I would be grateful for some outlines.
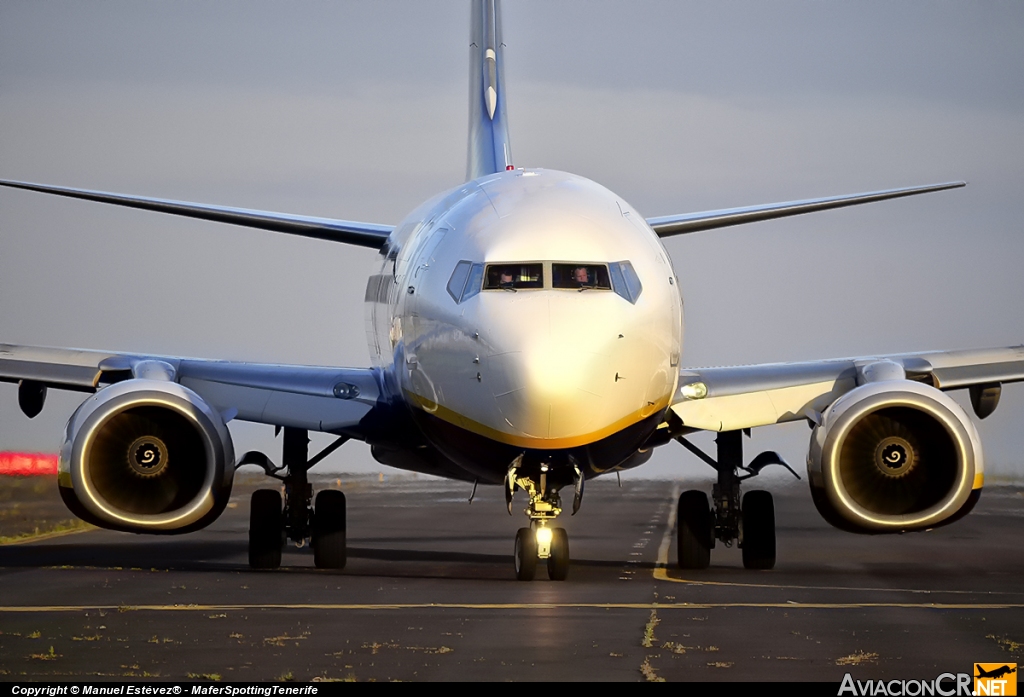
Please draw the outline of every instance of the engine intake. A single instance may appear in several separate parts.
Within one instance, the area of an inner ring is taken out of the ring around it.
[[[133,379],[104,388],[84,402],[69,420],[60,457],[58,478],[63,499],[77,516],[102,527],[135,532],[166,533],[186,532],[206,526],[221,514],[229,498],[235,465],[232,440],[222,417],[191,390],[170,381]]]
[[[919,530],[950,522],[968,513],[977,500],[982,482],[983,460],[980,437],[965,411],[946,394],[930,386],[906,380],[891,380],[862,385],[840,398],[827,411],[821,424],[813,429],[808,457],[808,473],[814,502],[827,521],[846,530],[871,533]]]

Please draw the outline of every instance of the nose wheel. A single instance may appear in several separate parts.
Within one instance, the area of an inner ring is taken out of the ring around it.
[[[534,579],[539,561],[545,561],[549,578],[555,581],[563,581],[568,577],[570,559],[568,535],[565,529],[551,525],[561,512],[558,490],[548,488],[549,465],[541,464],[539,482],[528,476],[519,476],[518,469],[521,462],[521,456],[510,467],[506,481],[506,500],[510,515],[512,511],[512,497],[517,487],[526,490],[531,498],[525,512],[531,521],[531,526],[518,529],[515,540],[515,572],[517,580],[530,581]],[[578,467],[574,467],[577,480],[574,499],[574,513],[578,509],[582,494],[582,475]]]
[[[567,532],[562,528],[554,528],[551,543],[550,555],[547,560],[547,567],[549,578],[555,581],[562,581],[567,579],[569,567],[569,545]]]
[[[517,531],[515,542],[515,569],[517,581],[533,581],[538,565],[543,558],[546,562],[548,576],[551,580],[558,581],[566,580],[569,568],[569,550],[568,535],[564,528],[545,527],[521,528]]]
[[[535,574],[538,560],[536,536],[531,528],[520,528],[517,532],[515,543],[515,571],[517,580],[524,581],[532,581]]]

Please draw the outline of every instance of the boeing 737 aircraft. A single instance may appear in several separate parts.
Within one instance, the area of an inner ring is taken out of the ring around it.
[[[367,442],[377,461],[400,469],[504,488],[508,514],[523,506],[529,523],[515,535],[515,575],[529,581],[543,562],[551,579],[567,578],[570,555],[566,531],[555,524],[565,508],[580,509],[586,480],[644,464],[655,448],[679,442],[718,472],[713,492],[687,490],[680,497],[677,527],[678,561],[682,568],[706,568],[716,542],[740,545],[746,568],[771,569],[776,557],[774,501],[768,491],[740,489],[770,464],[787,466],[774,451],[745,457],[742,437],[756,427],[803,420],[812,427],[806,471],[813,501],[826,521],[849,532],[878,534],[922,530],[953,522],[973,509],[983,486],[983,451],[973,420],[946,392],[966,388],[975,416],[983,420],[998,406],[1002,383],[1024,380],[1024,347],[1013,347],[703,369],[687,368],[682,354],[683,308],[679,282],[664,237],[961,187],[962,182],[648,218],[600,184],[565,172],[520,167],[510,149],[499,0],[473,0],[471,17],[468,175],[465,183],[425,202],[397,226],[278,213],[16,181],[0,181],[2,186],[379,249],[365,292],[370,367],[281,365],[0,344],[0,380],[17,383],[20,408],[30,419],[42,411],[49,388],[88,394],[67,424],[59,462],[59,490],[70,511],[101,528],[170,535],[198,530],[218,518],[227,504],[236,467],[255,464],[286,485],[252,494],[248,560],[253,568],[277,568],[285,540],[311,543],[318,568],[343,568],[346,560],[346,498],[340,490],[313,492],[306,472],[350,438]],[[234,419],[272,425],[284,431],[280,458],[253,451],[237,457],[226,424]],[[717,453],[704,453],[687,438],[700,430],[717,432]],[[308,431],[335,434],[334,444],[310,456]]]

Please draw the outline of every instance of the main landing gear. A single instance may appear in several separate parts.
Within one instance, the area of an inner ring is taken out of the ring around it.
[[[558,487],[548,480],[553,479],[550,463],[541,463],[536,477],[524,475],[520,472],[522,456],[513,461],[506,476],[505,487],[507,508],[511,516],[514,492],[518,489],[524,489],[529,496],[529,503],[524,512],[530,519],[530,526],[521,528],[517,532],[515,540],[515,568],[516,578],[521,581],[533,580],[539,562],[545,562],[549,579],[561,582],[567,578],[570,558],[568,536],[565,529],[551,525],[562,512]],[[581,505],[584,479],[581,471],[575,462],[571,462],[573,469],[574,495],[572,514],[576,513]]]
[[[313,549],[315,567],[340,570],[346,564],[346,504],[343,492],[336,490],[323,490],[317,494],[314,506],[312,485],[308,481],[307,471],[349,439],[343,435],[313,458],[308,458],[308,434],[307,430],[285,427],[284,431],[283,464],[278,468],[263,453],[252,451],[245,454],[238,465],[251,464],[261,466],[268,475],[282,481],[285,489],[284,499],[278,489],[263,489],[255,491],[251,496],[249,538],[249,565],[255,569],[275,569],[280,566],[283,545],[289,540],[301,547],[309,542]]]
[[[696,490],[685,491],[680,495],[677,518],[677,553],[679,566],[683,569],[703,569],[709,567],[711,551],[718,539],[728,547],[737,541],[742,551],[743,565],[749,569],[770,569],[774,567],[776,555],[775,515],[772,495],[766,491],[751,491],[740,497],[740,483],[759,474],[762,469],[771,464],[781,465],[800,478],[776,452],[767,451],[760,454],[747,466],[743,466],[742,431],[720,432],[716,439],[718,459],[713,459],[683,437],[678,438],[679,442],[705,462],[717,470],[718,480],[712,489],[713,511],[705,492]]]

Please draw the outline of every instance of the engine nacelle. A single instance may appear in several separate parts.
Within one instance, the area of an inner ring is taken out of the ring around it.
[[[206,526],[221,514],[230,496],[235,464],[232,440],[223,418],[192,390],[170,381],[133,379],[104,388],[85,401],[68,421],[60,454],[58,476],[61,495],[72,512],[89,522],[105,528],[134,532],[163,534],[188,532]]]
[[[823,415],[822,423],[813,429],[807,463],[812,496],[820,513],[834,526],[854,532],[877,533],[923,530],[954,521],[969,512],[977,501],[983,481],[983,458],[980,438],[973,423],[961,407],[947,395],[931,386],[907,380],[885,380],[860,386],[839,398]]]

